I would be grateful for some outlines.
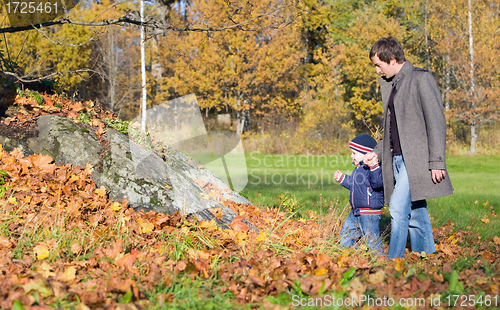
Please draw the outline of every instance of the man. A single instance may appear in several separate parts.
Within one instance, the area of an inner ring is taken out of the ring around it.
[[[382,162],[385,197],[391,216],[391,235],[387,258],[404,257],[408,232],[409,229],[412,251],[431,253],[435,252],[434,242],[430,220],[426,207],[426,199],[448,195],[454,192],[446,170],[445,158],[446,124],[441,97],[437,84],[431,73],[426,70],[415,67],[405,59],[402,46],[395,38],[387,37],[377,41],[370,51],[369,57],[375,66],[377,73],[381,74],[380,82],[384,113],[384,127],[383,140],[379,142],[372,152],[366,155],[364,163]]]

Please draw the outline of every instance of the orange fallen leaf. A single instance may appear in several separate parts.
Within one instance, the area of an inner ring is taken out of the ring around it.
[[[71,183],[72,183],[79,180],[79,177],[77,175],[73,174],[71,175],[70,176],[68,182]]]
[[[498,236],[494,236],[493,240],[496,245],[500,245],[500,238]]]
[[[245,219],[242,216],[238,215],[233,219],[233,220],[230,225],[231,228],[236,231],[241,231],[245,232],[250,230],[249,226],[241,220]]]
[[[54,164],[50,164],[53,160],[51,156],[49,155],[33,155],[32,157],[32,161],[33,165],[41,170],[46,173],[53,174],[57,166]]]
[[[482,258],[487,261],[490,262],[494,262],[496,260],[493,255],[490,251],[484,251],[482,255]]]
[[[362,294],[366,291],[366,285],[362,283],[358,277],[356,277],[350,282],[349,287],[353,290],[350,292],[351,296],[356,295],[354,296]]]
[[[93,118],[92,121],[92,125],[95,127],[104,127],[104,123],[101,121],[95,118]]]
[[[219,208],[215,208],[207,209],[218,219],[219,219],[224,215],[226,214],[222,209],[220,206]]]
[[[185,270],[185,269],[187,265],[184,261],[179,261],[181,262],[177,263],[176,268],[176,270],[181,271]]]
[[[383,282],[385,278],[385,273],[383,269],[379,270],[375,273],[374,274],[370,274],[368,278],[368,282],[375,285],[379,284]]]
[[[395,268],[397,271],[401,271],[404,267],[405,266],[405,262],[403,258],[398,257],[398,258],[395,259]]]
[[[203,259],[208,259],[210,258],[210,254],[207,252],[203,250],[197,250],[196,253],[197,256]]]
[[[261,242],[267,239],[267,233],[264,231],[260,231],[258,236],[257,236],[255,240],[257,241],[255,242]]]
[[[210,231],[211,230],[217,230],[218,227],[214,219],[210,220],[212,221],[202,221],[200,224],[200,228],[202,228]]]
[[[433,275],[432,274],[434,280],[438,282],[442,282],[440,283],[444,282],[444,277],[440,274],[439,274],[436,272],[434,272]]]
[[[122,209],[122,205],[118,202],[114,202],[110,207],[110,209],[114,211],[118,211]]]
[[[339,268],[343,268],[348,266],[349,261],[349,257],[345,255],[340,255],[337,260],[337,264]]]
[[[316,269],[314,272],[314,273],[316,276],[320,276],[324,275],[328,273],[328,269],[322,268],[320,269]]]
[[[68,107],[72,110],[70,111],[78,112],[86,108],[79,102],[74,102]]]
[[[139,275],[139,273],[137,269],[133,266],[137,259],[137,255],[135,254],[128,253],[118,258],[117,258],[114,263],[119,267],[124,267],[130,272],[134,273],[135,275]]]
[[[483,223],[488,224],[490,221],[488,217],[488,214],[486,214],[481,220]]]
[[[104,252],[106,256],[114,259],[117,258],[118,254],[122,252],[123,250],[122,243],[123,245],[123,241],[124,240],[120,239],[116,241],[111,248],[105,249]]]
[[[71,244],[70,249],[73,254],[77,254],[81,252],[82,251],[82,247],[81,246],[78,242],[75,241]]]
[[[452,257],[454,256],[454,252],[452,246],[445,244],[441,244],[441,251],[446,254]]]
[[[210,200],[211,198],[211,196],[209,194],[205,193],[201,193],[200,196],[205,200]]]
[[[195,266],[197,270],[201,272],[206,279],[207,279],[210,266],[209,265],[209,261],[210,260],[201,258],[199,259],[193,259],[192,261]]]
[[[33,250],[37,257],[37,259],[41,260],[47,258],[49,255],[49,249],[47,245],[43,243],[34,247]]]
[[[58,280],[65,282],[69,282],[73,281],[76,277],[76,273],[77,269],[73,266],[68,266],[63,273],[58,276]]]
[[[150,222],[143,220],[140,218],[136,221],[138,221],[140,230],[141,233],[145,233],[152,232],[154,229],[154,224]]]
[[[99,127],[96,131],[95,129],[95,133],[100,139],[101,137],[105,132],[104,127]]]
[[[490,288],[492,292],[497,292],[498,295],[499,288],[497,284],[490,284]]]
[[[18,148],[15,148],[14,150],[10,152],[10,154],[14,159],[18,159],[18,160],[23,158],[24,157],[24,153]]]
[[[95,194],[96,194],[101,197],[104,197],[106,194],[106,189],[103,187],[101,187],[95,190]]]
[[[6,236],[0,235],[0,249],[5,248],[10,248],[12,245],[12,243]]]
[[[54,272],[53,273],[54,267],[44,261],[41,265],[40,264],[36,270],[39,273],[45,278],[53,277],[57,274]]]

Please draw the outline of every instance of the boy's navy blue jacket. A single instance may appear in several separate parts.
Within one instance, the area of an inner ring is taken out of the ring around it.
[[[350,203],[353,209],[354,216],[358,216],[362,214],[381,214],[380,210],[384,205],[384,203],[382,169],[378,164],[370,168],[362,163],[352,172],[352,175],[347,175],[343,174],[339,180],[338,180],[342,186],[350,190]]]

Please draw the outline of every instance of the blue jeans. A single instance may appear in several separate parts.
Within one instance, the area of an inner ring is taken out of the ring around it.
[[[413,252],[425,252],[430,254],[435,252],[435,248],[430,219],[426,207],[427,205],[425,200],[421,200],[412,202],[411,197],[408,176],[404,162],[403,155],[393,156],[393,163],[394,177],[396,182],[394,190],[390,199],[389,208],[391,216],[391,233],[388,254],[388,258],[404,257],[408,233],[410,230],[410,239]]]
[[[385,255],[382,245],[379,228],[379,222],[381,218],[381,214],[375,215],[366,215],[354,216],[352,209],[349,215],[343,225],[340,234],[340,243],[342,246],[349,247],[353,246],[361,237],[365,238],[369,249],[376,251],[380,255]]]

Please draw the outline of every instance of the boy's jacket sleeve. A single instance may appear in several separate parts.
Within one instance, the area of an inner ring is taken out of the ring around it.
[[[382,170],[381,168],[378,164],[370,168],[370,171],[368,175],[370,184],[372,188],[376,191],[384,190],[383,189],[383,183]]]
[[[350,175],[346,175],[344,174],[340,180],[341,181],[339,181],[342,186],[350,190],[351,190],[352,184],[352,177]]]

